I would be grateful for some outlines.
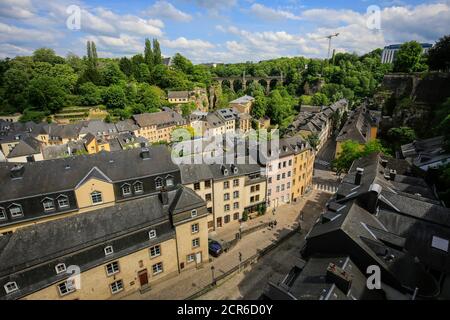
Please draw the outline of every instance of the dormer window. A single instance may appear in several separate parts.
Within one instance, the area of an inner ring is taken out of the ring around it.
[[[103,201],[102,197],[102,193],[98,191],[95,191],[91,193],[91,198],[92,202],[94,205],[97,204],[101,204]]]
[[[70,205],[68,198],[66,195],[61,195],[59,196],[58,196],[57,200],[59,208],[61,209],[69,207]]]
[[[157,189],[159,189],[163,187],[163,179],[160,177],[159,177],[155,179],[155,185]]]
[[[104,248],[105,256],[106,256],[110,255],[114,253],[113,247],[112,246],[108,246]]]
[[[174,180],[172,176],[167,176],[166,179],[166,186],[169,187],[173,186],[174,184]]]
[[[191,216],[192,218],[197,217],[198,212],[196,211],[198,210],[195,209],[191,210]]]
[[[149,231],[149,239],[153,239],[156,238],[157,234],[156,235],[156,230],[153,229]]]
[[[66,265],[64,263],[60,263],[56,265],[55,268],[57,274],[58,274],[62,273],[66,271]]]
[[[55,207],[53,199],[49,198],[45,198],[42,202],[44,210],[47,211],[51,211],[55,210]]]
[[[124,196],[131,195],[131,188],[130,184],[127,183],[127,184],[122,185],[121,189],[122,191],[122,195]]]
[[[13,204],[8,207],[10,213],[13,218],[19,217],[23,216],[23,213],[22,206],[18,204]]]
[[[0,221],[2,220],[6,220],[6,210],[2,207],[0,207]]]
[[[9,282],[5,284],[4,287],[6,294],[9,294],[14,292],[18,290],[19,290],[19,288],[16,282]]]
[[[137,193],[143,193],[144,189],[143,188],[143,183],[138,181],[139,182],[135,182],[134,185],[134,192]]]

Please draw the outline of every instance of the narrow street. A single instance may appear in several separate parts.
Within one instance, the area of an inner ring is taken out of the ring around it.
[[[284,235],[293,230],[300,221],[302,228],[302,233],[291,238],[270,253],[250,269],[232,278],[223,285],[203,296],[199,299],[212,299],[240,297],[250,294],[250,298],[255,298],[255,289],[260,294],[265,284],[261,279],[267,280],[273,276],[283,273],[290,268],[289,259],[299,254],[298,250],[301,246],[305,235],[322,211],[324,206],[330,194],[314,191],[297,203],[279,207],[276,214],[277,227],[273,229],[265,228],[245,236],[235,247],[217,258],[213,258],[212,262],[204,265],[198,269],[187,270],[175,277],[158,284],[152,286],[151,290],[142,294],[135,292],[122,299],[136,299],[140,300],[155,299],[165,300],[170,299],[185,299],[212,282],[211,266],[214,266],[216,277],[228,271],[239,263],[239,252],[241,252],[243,260],[254,255],[260,250],[268,246]],[[260,219],[270,221],[272,214],[267,214]],[[302,209],[304,213],[304,221],[300,220],[299,213]]]

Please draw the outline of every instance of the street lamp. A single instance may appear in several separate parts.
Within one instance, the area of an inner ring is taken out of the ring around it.
[[[216,284],[215,283],[215,278],[214,273],[215,267],[213,266],[211,266],[212,278],[212,285]]]

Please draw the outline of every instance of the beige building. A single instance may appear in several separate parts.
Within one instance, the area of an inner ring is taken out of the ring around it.
[[[139,127],[137,131],[137,135],[146,138],[149,142],[154,143],[161,141],[170,142],[172,133],[176,128],[182,127],[186,127],[186,121],[177,113],[173,111],[172,112],[166,111],[160,111],[162,112],[150,113],[146,113],[132,116],[134,120]]]

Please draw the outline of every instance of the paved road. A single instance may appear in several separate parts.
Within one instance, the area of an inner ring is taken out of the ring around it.
[[[281,281],[291,269],[295,262],[300,256],[300,251],[304,244],[305,235],[315,222],[322,211],[325,204],[329,197],[327,193],[313,192],[312,196],[305,205],[303,211],[309,213],[305,215],[305,219],[302,223],[302,232],[293,236],[284,242],[278,247],[262,258],[255,264],[241,273],[236,275],[225,282],[215,289],[198,298],[204,300],[237,300],[241,299],[252,300],[258,299],[261,295],[268,281],[277,282]]]
[[[211,282],[211,274],[210,267],[214,264],[216,276],[224,273],[238,264],[239,254],[241,251],[243,260],[256,254],[258,250],[262,249],[271,244],[279,238],[295,228],[300,221],[302,229],[305,222],[305,227],[313,223],[322,211],[325,203],[328,199],[329,195],[319,192],[313,191],[305,198],[295,204],[279,207],[275,216],[278,223],[276,229],[270,229],[266,228],[245,236],[236,246],[226,253],[215,259],[210,263],[206,264],[200,269],[194,269],[183,271],[180,275],[153,286],[151,290],[143,294],[135,292],[123,298],[125,299],[148,300],[185,299],[200,290]],[[302,209],[305,221],[300,220],[299,213]],[[266,214],[265,218],[269,219],[272,214]],[[277,260],[283,259],[273,258]]]

